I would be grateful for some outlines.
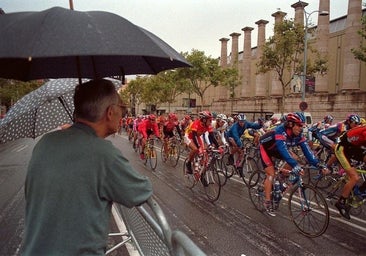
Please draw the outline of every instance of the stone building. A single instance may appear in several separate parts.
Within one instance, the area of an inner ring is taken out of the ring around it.
[[[314,83],[309,82],[305,96],[308,107],[306,111],[311,112],[314,120],[321,120],[325,114],[331,114],[339,121],[345,118],[348,113],[359,113],[362,117],[366,116],[366,64],[355,59],[350,49],[359,47],[362,37],[357,33],[361,28],[362,6],[362,0],[348,0],[348,10],[347,15],[330,21],[329,15],[323,16],[318,11],[317,26],[309,28],[315,32],[308,42],[321,53],[328,56],[328,70],[326,74],[316,75]],[[256,74],[256,64],[262,52],[262,48],[266,39],[266,32],[268,20],[259,19],[253,27],[247,26],[243,28],[244,42],[243,48],[239,50],[238,39],[241,33],[234,32],[230,34],[230,38],[220,38],[221,45],[220,66],[226,66],[237,65],[242,79],[240,84],[235,91],[236,98],[229,100],[229,94],[226,88],[222,87],[210,88],[205,95],[206,109],[217,112],[230,113],[231,110],[245,112],[279,112],[279,103],[282,93],[282,87],[273,71],[262,74]],[[286,94],[285,112],[299,111],[299,104],[302,100],[302,84],[298,83],[299,77],[294,77],[292,86]],[[187,112],[195,113],[201,110],[197,107],[188,106],[195,100],[195,105],[200,106],[199,98],[194,95],[184,95],[177,99],[175,106],[171,105],[169,110],[180,113]],[[290,6],[294,8],[294,21],[304,24],[304,9],[308,4],[300,0]],[[321,0],[318,9],[329,13],[330,5],[330,0]],[[278,10],[271,15],[276,22],[281,22],[287,14]],[[251,34],[255,27],[258,31],[256,47],[251,48]],[[228,43],[231,38],[231,51],[228,55]],[[168,111],[165,106],[160,106],[159,111]]]

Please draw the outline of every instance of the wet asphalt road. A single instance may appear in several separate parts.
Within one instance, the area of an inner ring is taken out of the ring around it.
[[[258,212],[251,204],[246,187],[238,177],[231,178],[221,192],[220,198],[216,203],[211,203],[206,200],[201,183],[191,190],[185,187],[182,180],[182,160],[175,169],[162,163],[159,154],[158,168],[152,172],[149,167],[143,165],[124,135],[109,138],[122,152],[129,159],[134,168],[143,174],[150,177],[153,183],[155,198],[163,210],[172,229],[178,229],[184,232],[209,255],[245,255],[249,256],[264,255],[359,255],[366,254],[366,225],[364,213],[350,221],[343,220],[331,206],[331,219],[328,229],[325,234],[320,237],[311,239],[300,234],[289,218],[286,198],[282,200],[280,210],[274,218]],[[18,255],[23,232],[24,220],[24,182],[26,166],[35,142],[31,138],[0,145],[0,255]]]

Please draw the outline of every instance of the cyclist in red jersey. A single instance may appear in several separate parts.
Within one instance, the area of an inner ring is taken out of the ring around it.
[[[338,201],[335,205],[339,211],[341,215],[347,219],[351,219],[349,213],[350,208],[346,206],[346,202],[352,189],[355,188],[355,193],[366,197],[366,183],[362,184],[361,188],[354,187],[360,178],[357,172],[356,168],[351,166],[350,161],[352,159],[363,162],[366,162],[365,148],[366,146],[366,126],[360,125],[349,130],[340,136],[340,142],[336,146],[335,150],[335,154],[338,160],[342,166],[349,178],[348,182],[344,186],[341,195]]]
[[[142,136],[141,141],[141,145],[144,150],[144,148],[146,143],[146,139],[151,135],[155,135],[158,139],[160,139],[159,135],[159,130],[158,126],[156,122],[156,117],[154,114],[150,114],[147,119],[143,120],[138,126],[138,130],[139,132]],[[140,156],[142,160],[144,157],[143,151]]]
[[[180,138],[181,138],[181,131],[180,129],[177,115],[173,113],[171,113],[168,115],[168,119],[163,125],[163,130],[164,140],[163,149],[166,153],[167,147],[167,145],[169,138],[174,137],[174,130],[176,130]]]
[[[219,146],[216,140],[213,132],[213,128],[211,124],[213,118],[211,113],[208,111],[203,111],[198,114],[198,119],[192,122],[192,124],[186,129],[184,138],[185,142],[191,150],[187,160],[186,165],[188,172],[186,173],[193,174],[192,166],[192,162],[196,154],[200,152],[203,152],[204,148],[204,143],[202,139],[202,135],[206,132],[210,133],[208,136],[211,144],[213,143],[217,147]]]

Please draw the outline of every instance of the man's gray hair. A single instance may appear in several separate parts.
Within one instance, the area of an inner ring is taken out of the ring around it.
[[[76,118],[81,118],[91,122],[95,122],[101,119],[105,112],[108,107],[113,104],[118,104],[118,94],[112,82],[108,80],[102,79],[98,79],[96,80],[92,80],[77,86],[75,90],[74,99],[74,103],[75,107],[74,116]]]

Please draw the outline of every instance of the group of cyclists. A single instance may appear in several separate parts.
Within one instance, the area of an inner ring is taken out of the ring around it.
[[[266,212],[271,216],[276,215],[273,209],[271,197],[272,189],[272,182],[275,174],[274,159],[280,159],[286,162],[284,168],[296,174],[303,174],[299,158],[290,148],[299,147],[308,162],[319,169],[323,175],[332,172],[334,164],[338,161],[349,178],[343,189],[341,196],[335,205],[343,217],[350,220],[349,209],[346,205],[346,201],[350,194],[351,190],[355,188],[360,195],[366,197],[366,182],[359,187],[355,186],[360,178],[356,170],[351,164],[351,159],[366,162],[366,121],[357,114],[349,114],[344,121],[333,124],[334,117],[327,115],[319,122],[308,128],[308,133],[304,134],[305,122],[305,115],[301,112],[295,112],[282,116],[280,120],[273,118],[267,121],[261,118],[253,122],[248,121],[244,113],[229,116],[208,111],[200,111],[194,120],[190,115],[185,115],[180,121],[175,113],[170,113],[165,116],[158,117],[152,114],[125,121],[128,132],[134,132],[134,140],[141,138],[142,147],[146,142],[146,140],[151,134],[164,141],[162,150],[164,150],[168,138],[178,135],[190,149],[186,163],[186,169],[189,174],[193,172],[192,162],[195,156],[208,148],[218,148],[226,145],[230,150],[229,162],[235,162],[244,146],[242,140],[243,136],[248,136],[252,138],[254,143],[259,149],[260,158],[266,174],[266,178],[264,183],[265,203]],[[315,139],[333,153],[325,164],[314,153],[312,146]],[[144,157],[142,152],[140,158]]]

